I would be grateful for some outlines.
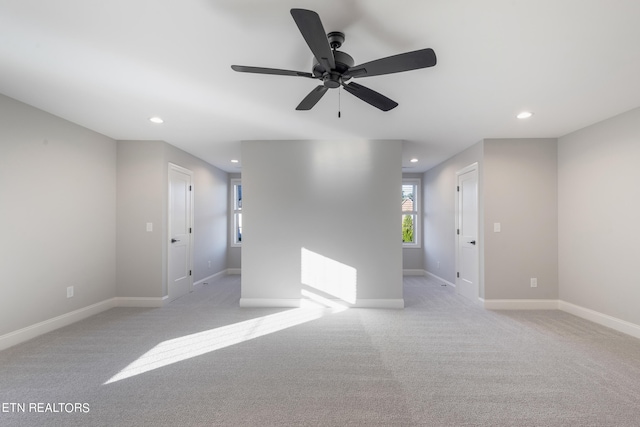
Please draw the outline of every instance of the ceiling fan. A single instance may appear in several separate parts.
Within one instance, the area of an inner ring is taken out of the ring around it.
[[[345,52],[338,51],[345,39],[344,32],[334,32],[326,33],[318,14],[314,11],[302,9],[291,9],[291,14],[302,35],[314,56],[312,73],[297,71],[258,67],[235,65],[230,66],[234,71],[252,73],[302,77],[321,80],[322,84],[313,89],[296,108],[296,110],[311,110],[328,90],[341,87],[358,98],[383,111],[388,111],[399,105],[394,101],[381,94],[355,82],[347,83],[351,78],[368,77],[401,72],[429,67],[436,65],[436,56],[434,51],[429,48],[395,55],[354,66],[354,59]]]

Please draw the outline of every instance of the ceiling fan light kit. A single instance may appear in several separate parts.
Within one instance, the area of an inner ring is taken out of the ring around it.
[[[345,41],[344,33],[335,31],[327,34],[317,13],[311,10],[299,9],[291,9],[291,14],[302,35],[314,56],[313,64],[311,73],[305,72],[259,67],[232,65],[234,71],[241,72],[301,77],[319,80],[323,83],[313,89],[296,108],[296,110],[311,110],[328,90],[342,87],[348,92],[371,105],[383,111],[388,111],[396,107],[398,103],[373,90],[354,82],[346,83],[353,78],[361,78],[401,72],[430,67],[436,65],[437,59],[434,51],[429,48],[405,53],[379,59],[355,66],[355,60],[348,54],[338,50]]]

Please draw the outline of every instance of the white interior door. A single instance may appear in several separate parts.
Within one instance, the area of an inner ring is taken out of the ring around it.
[[[170,163],[169,168],[169,184],[168,235],[169,239],[168,258],[168,290],[169,302],[186,294],[192,290],[192,172]]]
[[[458,293],[474,301],[478,301],[479,295],[479,286],[478,282],[479,276],[478,235],[478,180],[477,163],[457,172],[458,185],[457,190],[457,255],[456,259],[457,271],[456,285]]]

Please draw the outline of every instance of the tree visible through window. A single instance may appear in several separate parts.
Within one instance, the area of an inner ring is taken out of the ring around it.
[[[419,180],[410,180],[403,180],[402,187],[402,241],[404,246],[416,246],[419,244],[418,237],[418,232],[419,204],[418,200],[419,184]]]
[[[411,215],[404,215],[402,226],[403,239],[403,243],[414,243],[414,230],[413,219]]]

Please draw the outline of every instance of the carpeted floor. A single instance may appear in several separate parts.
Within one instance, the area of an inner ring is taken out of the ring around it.
[[[405,277],[405,300],[407,307],[403,310],[305,308],[293,309],[239,309],[240,276],[227,276],[161,309],[116,308],[0,353],[0,426],[415,426],[640,426],[640,340],[558,311],[486,311],[455,294],[455,289],[425,277]]]

